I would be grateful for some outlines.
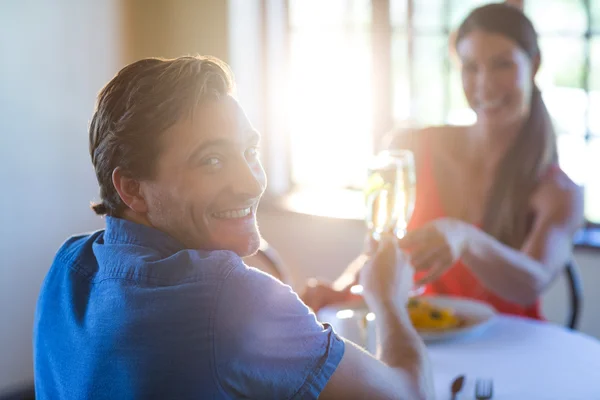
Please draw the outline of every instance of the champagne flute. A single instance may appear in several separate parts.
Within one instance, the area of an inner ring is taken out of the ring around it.
[[[393,150],[380,152],[375,158],[368,171],[368,179],[364,190],[366,203],[366,222],[369,232],[373,239],[380,240],[382,235],[389,232],[401,239],[406,233],[407,227],[413,212],[416,198],[416,182],[415,163],[413,153],[407,150]],[[415,296],[423,294],[424,288],[414,287],[408,295]],[[362,286],[356,285],[351,288],[351,292],[357,294],[362,293]]]
[[[383,151],[377,155],[369,169],[367,184],[365,188],[365,195],[367,212],[366,221],[369,232],[375,240],[379,240],[384,233],[393,233],[399,238],[403,237],[406,233],[407,226],[413,212],[416,194],[416,187],[415,164],[412,152],[405,150],[396,150],[392,151]]]

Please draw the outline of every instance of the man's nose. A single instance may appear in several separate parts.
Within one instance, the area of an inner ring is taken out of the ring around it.
[[[240,168],[237,169],[235,178],[234,191],[239,194],[242,194],[250,198],[259,198],[263,193],[266,186],[266,176],[261,164],[252,165],[244,161],[240,163]]]

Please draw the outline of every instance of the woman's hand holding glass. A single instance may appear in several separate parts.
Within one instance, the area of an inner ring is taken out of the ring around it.
[[[427,271],[427,274],[416,282],[417,285],[424,285],[437,279],[449,268],[453,265],[461,258],[468,243],[473,228],[470,224],[456,219],[446,218],[442,218],[433,221],[418,229],[408,233],[402,238],[399,239],[399,246],[409,254],[411,263],[416,271]]]

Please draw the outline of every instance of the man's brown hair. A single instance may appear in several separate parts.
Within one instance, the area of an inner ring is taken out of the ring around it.
[[[89,149],[99,185],[101,202],[92,204],[92,209],[99,215],[119,216],[126,208],[112,182],[112,173],[119,166],[122,170],[124,175],[136,179],[151,179],[155,172],[155,163],[160,151],[159,136],[202,102],[221,98],[233,92],[233,80],[229,67],[222,61],[214,57],[194,56],[185,56],[173,59],[148,58],[137,61],[125,67],[100,91],[95,111],[89,128]]]

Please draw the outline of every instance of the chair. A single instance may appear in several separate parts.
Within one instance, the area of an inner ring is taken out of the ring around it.
[[[577,329],[583,300],[583,288],[579,269],[574,260],[570,260],[565,267],[565,271],[566,277],[570,291],[569,303],[570,307],[569,313],[567,319],[567,326],[573,330]]]
[[[15,388],[7,392],[0,393],[0,400],[35,400],[35,391],[33,383],[29,384],[31,385],[26,385],[22,387]]]
[[[291,284],[289,273],[277,251],[265,240],[261,239],[260,247],[256,254],[248,257],[244,258],[246,264],[261,270],[275,277],[285,284]]]

